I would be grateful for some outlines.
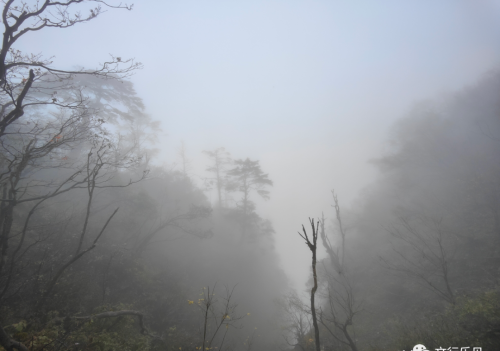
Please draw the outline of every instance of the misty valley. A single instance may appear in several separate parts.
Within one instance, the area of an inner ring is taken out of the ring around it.
[[[172,351],[176,350],[253,351],[488,351],[500,350],[500,71],[493,69],[448,92],[423,99],[413,98],[383,132],[383,151],[362,159],[375,174],[347,200],[342,182],[329,176],[324,185],[317,180],[323,163],[332,163],[335,172],[354,179],[362,172],[354,167],[354,148],[326,147],[319,161],[310,166],[300,160],[314,158],[316,135],[329,128],[311,118],[315,137],[307,138],[304,124],[294,117],[279,120],[270,142],[266,144],[266,127],[254,135],[252,117],[237,128],[238,116],[225,119],[223,128],[207,113],[201,126],[190,124],[185,129],[199,130],[211,142],[198,150],[198,133],[171,148],[175,156],[167,157],[166,134],[189,115],[163,118],[163,111],[151,113],[143,86],[134,80],[148,66],[125,56],[111,55],[86,68],[75,62],[57,63],[49,49],[68,46],[68,51],[93,51],[85,45],[71,46],[69,41],[53,40],[46,51],[38,54],[35,35],[55,36],[57,32],[100,38],[92,29],[110,16],[133,18],[137,8],[123,3],[85,0],[4,1],[2,10],[3,36],[0,60],[0,351]],[[268,145],[281,143],[280,134],[295,124],[301,125],[291,131],[295,144],[304,146],[305,157],[291,148],[286,154],[294,167],[283,167],[284,159]],[[166,106],[177,91],[168,85],[158,85]],[[226,4],[234,29],[241,25],[234,18],[242,5]],[[194,94],[184,96],[187,107],[203,103]],[[243,147],[237,142],[249,133],[257,143]],[[193,73],[211,70],[196,61],[191,61]],[[166,20],[165,33],[184,35]],[[215,104],[229,108],[233,99],[213,99]],[[181,21],[191,17],[191,8],[177,13]],[[333,123],[342,134],[347,122],[339,119]],[[329,160],[331,155],[344,155],[346,164]],[[116,22],[117,28],[134,27],[136,22]],[[234,144],[222,139],[214,132],[231,135]],[[183,79],[171,73],[171,80],[181,87]],[[360,133],[351,142],[362,144],[366,138]],[[148,72],[147,84],[161,81]],[[308,276],[301,281],[298,265]],[[270,149],[259,154],[259,143]],[[234,72],[229,75],[250,84]],[[183,42],[185,52],[195,50]],[[129,36],[131,46],[140,40]],[[285,255],[297,265],[286,264]],[[250,102],[241,111],[254,108]],[[174,1],[169,6],[186,6]],[[150,2],[151,11],[159,4]]]

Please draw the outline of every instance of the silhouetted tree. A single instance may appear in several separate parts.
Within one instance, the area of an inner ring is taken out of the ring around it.
[[[250,199],[250,195],[253,190],[264,199],[269,199],[269,192],[266,188],[273,185],[273,182],[269,179],[268,174],[266,174],[262,171],[258,161],[253,161],[248,158],[244,160],[240,159],[234,161],[235,168],[231,169],[227,173],[231,183],[231,189],[237,191],[241,192],[243,196],[239,205],[243,212],[244,216],[248,216],[252,208],[252,203]]]
[[[119,5],[114,6],[99,0],[90,0],[46,1],[30,4],[21,0],[16,6],[17,1],[9,0],[5,2],[2,14],[2,21],[5,29],[0,54],[0,137],[4,136],[8,127],[22,116],[28,108],[33,108],[44,105],[72,109],[76,108],[85,103],[85,98],[81,95],[74,95],[73,99],[61,101],[57,92],[72,85],[71,80],[77,75],[89,75],[113,79],[126,77],[142,65],[131,60],[124,60],[120,57],[111,56],[110,61],[103,63],[101,67],[91,70],[82,69],[78,70],[63,70],[52,67],[52,62],[44,58],[39,54],[23,53],[13,47],[16,41],[32,32],[50,28],[66,29],[80,23],[91,21],[104,12],[103,7],[131,9],[131,7]],[[78,11],[73,9],[77,4],[92,3],[97,5],[90,9],[87,15],[83,15]]]
[[[131,185],[133,181],[121,185],[109,184],[119,169],[129,168],[141,163],[142,155],[134,154],[138,146],[131,140],[125,141],[122,135],[114,138],[103,127],[105,116],[111,120],[118,115],[126,119],[142,108],[142,103],[136,99],[128,101],[122,100],[121,107],[127,107],[125,112],[112,103],[124,90],[131,87],[130,83],[122,83],[123,88],[98,94],[98,89],[90,90],[74,80],[78,76],[105,78],[100,84],[109,86],[141,67],[140,63],[112,56],[110,60],[94,70],[61,70],[53,67],[52,62],[37,54],[23,53],[13,47],[16,41],[32,32],[50,28],[64,29],[94,19],[102,13],[104,8],[132,9],[128,6],[111,5],[99,0],[77,0],[32,2],[6,0],[2,12],[2,22],[5,29],[0,54],[0,251],[0,279],[3,283],[0,292],[0,301],[15,283],[17,289],[9,297],[15,296],[24,286],[25,282],[14,282],[15,278],[23,279],[27,274],[21,270],[27,266],[18,264],[20,257],[29,258],[28,252],[48,238],[33,240],[26,246],[29,223],[35,212],[50,199],[76,189],[86,189],[88,196],[83,226],[72,249],[73,254],[51,274],[46,276],[46,284],[35,308],[40,311],[65,271],[84,255],[93,250],[117,210],[112,213],[86,249],[85,242],[95,190],[110,186],[121,187]],[[13,341],[6,333],[4,328],[0,327],[0,345],[9,351],[28,349],[23,345]],[[18,223],[20,218],[14,211],[18,205],[33,203],[26,218]],[[64,180],[47,179],[47,173],[51,170],[58,170],[69,176]],[[96,4],[85,16],[75,8],[76,4]],[[12,229],[21,227],[19,235],[12,235]],[[96,111],[100,106],[104,107],[99,117]]]
[[[312,253],[312,262],[313,284],[310,295],[310,307],[314,329],[315,337],[315,343],[316,351],[320,351],[320,339],[318,322],[316,314],[315,299],[315,295],[318,288],[317,273],[316,267],[317,259],[317,242],[319,227],[319,220],[315,225],[314,219],[309,218],[310,223],[312,230],[312,242],[309,238],[304,226],[302,226],[303,234],[299,232],[299,234],[305,241],[308,247]]]

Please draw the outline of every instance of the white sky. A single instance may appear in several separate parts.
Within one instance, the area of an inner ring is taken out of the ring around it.
[[[335,188],[343,205],[350,205],[361,189],[374,179],[375,172],[366,161],[381,156],[390,126],[409,109],[413,102],[472,84],[485,72],[500,67],[500,1],[425,0],[363,1],[298,1],[294,0],[170,1],[139,0],[132,11],[111,10],[89,23],[65,30],[48,30],[30,34],[19,41],[17,48],[47,56],[55,55],[54,66],[68,68],[78,65],[91,68],[108,59],[110,53],[123,58],[134,57],[145,65],[132,79],[150,114],[162,124],[160,162],[178,162],[176,151],[183,139],[193,166],[193,177],[202,176],[207,161],[201,151],[224,146],[236,158],[258,159],[275,184],[268,202],[259,204],[259,214],[273,221],[277,234],[277,247],[285,270],[297,288],[302,289],[309,272],[310,252],[296,233],[309,216],[332,215],[330,189]]]

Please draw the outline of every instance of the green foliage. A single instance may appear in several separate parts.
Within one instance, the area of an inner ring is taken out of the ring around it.
[[[48,322],[41,327],[34,323],[29,325],[23,320],[5,328],[11,333],[15,340],[23,342],[31,351],[52,350],[77,350],[100,351],[144,351],[149,350],[150,340],[139,332],[136,319],[132,316],[127,316],[95,320],[91,319],[83,321],[69,320],[59,316],[58,312],[54,311],[48,314]],[[112,310],[122,310],[128,306],[118,306],[112,309],[106,307],[96,308],[96,313]]]
[[[384,338],[386,343],[372,348],[373,351],[392,350],[411,350],[414,345],[423,344],[429,349],[454,346],[463,347],[480,347],[484,350],[500,350],[500,290],[489,290],[472,297],[463,296],[457,299],[456,305],[448,308],[441,313],[425,316],[416,316],[415,320],[411,321],[394,320],[385,324]]]

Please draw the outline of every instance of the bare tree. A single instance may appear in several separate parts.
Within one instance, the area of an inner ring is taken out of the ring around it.
[[[354,292],[351,284],[346,274],[338,275],[334,274],[329,274],[328,285],[328,292],[327,299],[329,308],[327,312],[320,311],[320,322],[332,337],[341,345],[347,346],[353,351],[358,351],[355,341],[349,332],[348,327],[353,325],[353,318],[360,310],[361,305],[356,301]],[[337,332],[341,332],[339,336]]]
[[[306,305],[300,299],[296,292],[291,292],[285,296],[280,302],[281,307],[284,313],[284,320],[285,324],[283,327],[286,333],[283,337],[285,342],[285,350],[290,347],[299,348],[304,351],[308,348],[306,337],[308,333],[312,328],[311,314]]]
[[[355,341],[349,332],[348,327],[353,325],[353,318],[360,310],[360,304],[357,303],[346,265],[345,257],[346,255],[346,231],[342,223],[339,201],[336,193],[332,189],[332,193],[334,202],[333,207],[335,211],[336,221],[340,238],[340,253],[338,248],[334,248],[326,233],[325,226],[325,219],[323,214],[321,222],[321,236],[322,242],[328,254],[333,272],[325,266],[325,271],[327,278],[327,284],[328,294],[325,296],[328,303],[328,313],[320,312],[320,322],[329,333],[332,338],[341,346],[347,346],[353,351],[358,351]]]
[[[235,287],[230,290],[226,287],[225,291],[226,295],[223,299],[223,301],[219,301],[215,296],[216,284],[212,287],[203,288],[202,293],[203,298],[198,299],[197,304],[203,316],[201,331],[201,350],[211,350],[214,346],[212,345],[218,345],[214,348],[222,349],[230,328],[241,328],[238,322],[244,318],[236,314],[237,305],[231,302]],[[188,300],[188,304],[195,304],[195,300]]]
[[[15,0],[4,1],[4,7],[2,13],[2,21],[5,28],[0,55],[0,138],[4,135],[8,127],[14,122],[23,116],[27,107],[41,105],[48,105],[73,108],[81,103],[82,99],[78,98],[72,102],[60,103],[57,97],[45,90],[43,84],[37,86],[37,82],[47,82],[46,79],[53,83],[58,82],[60,87],[68,84],[75,75],[80,74],[92,75],[107,78],[123,78],[129,75],[135,70],[141,67],[141,63],[136,63],[133,59],[123,60],[119,57],[111,56],[110,61],[105,62],[99,67],[93,70],[61,70],[52,67],[50,59],[43,59],[41,55],[25,54],[12,47],[18,39],[32,32],[39,31],[45,28],[54,28],[65,29],[80,23],[91,21],[104,12],[103,8],[121,8],[130,10],[132,6],[122,5],[114,6],[100,0],[43,1],[31,5],[24,1],[20,1],[18,5]],[[74,8],[77,4],[94,3],[94,7],[85,15]],[[30,93],[33,89],[39,93],[39,97],[34,96],[30,97]],[[40,93],[45,96],[40,98]]]
[[[18,189],[17,185],[24,186],[29,190],[29,186],[22,183],[22,177],[16,177],[8,183],[10,187],[12,196],[3,199],[2,229],[6,239],[2,246],[3,262],[9,261],[7,272],[0,278],[4,283],[0,295],[0,303],[13,283],[18,287],[10,296],[17,294],[27,282],[18,280],[26,279],[26,275],[14,274],[16,266],[22,265],[20,260],[31,249],[42,241],[36,240],[21,251],[26,241],[30,220],[42,203],[73,190],[78,189],[85,189],[88,197],[83,218],[82,229],[76,238],[74,254],[69,256],[64,264],[58,267],[45,283],[40,296],[34,307],[34,312],[42,312],[46,301],[56,288],[57,284],[69,267],[95,248],[118,209],[118,207],[110,214],[100,230],[93,238],[88,246],[84,249],[88,231],[92,204],[95,198],[95,190],[110,187],[126,187],[142,179],[146,174],[140,179],[124,184],[113,185],[109,183],[113,178],[114,169],[121,166],[127,167],[128,159],[121,164],[115,164],[116,158],[109,140],[105,139],[95,139],[91,151],[87,154],[86,165],[78,169],[66,179],[56,186],[44,184],[42,188],[53,187],[49,192],[36,196],[23,198],[23,194],[31,192],[26,190],[17,198]],[[13,220],[13,210],[16,204],[24,202],[35,202],[24,221],[19,239],[15,240],[17,235],[11,235]],[[29,159],[33,155],[37,155],[36,151],[44,150],[45,144],[38,148],[29,145],[25,148],[24,158]],[[18,346],[4,337],[3,347],[7,349]],[[11,253],[8,246],[10,240],[15,242],[15,248]],[[43,276],[39,273],[43,263],[42,259],[36,277]],[[21,161],[17,167],[25,167]],[[22,345],[17,348],[22,351]],[[36,278],[37,285],[40,279]],[[14,277],[18,278],[16,283]]]
[[[334,249],[333,245],[326,234],[325,227],[325,220],[324,215],[322,215],[321,226],[321,236],[322,242],[324,247],[327,252],[331,262],[332,267],[340,274],[344,274],[345,258],[345,237],[346,231],[343,226],[342,223],[338,198],[333,189],[332,193],[334,201],[334,205],[332,206],[335,210],[336,218],[341,241],[341,249],[340,254],[338,248]]]
[[[64,264],[56,269],[53,275],[44,283],[36,279],[35,285],[44,284],[42,293],[33,311],[41,311],[46,301],[50,296],[66,270],[82,257],[95,248],[99,240],[118,209],[113,212],[87,248],[84,248],[95,190],[111,187],[125,187],[143,179],[148,173],[143,171],[142,176],[123,184],[111,183],[119,169],[126,169],[134,166],[137,162],[130,158],[131,150],[119,150],[116,144],[104,132],[100,135],[96,133],[100,124],[81,122],[75,116],[58,124],[36,125],[30,128],[31,133],[8,135],[0,140],[2,160],[0,182],[3,192],[0,202],[0,234],[1,241],[0,280],[3,284],[0,293],[0,305],[12,285],[15,289],[10,293],[10,297],[17,294],[28,282],[27,273],[22,274],[23,264],[20,258],[28,256],[29,251],[46,239],[28,240],[30,220],[39,208],[50,200],[77,189],[86,189],[88,197],[81,231],[75,243],[74,255],[70,256]],[[34,203],[22,223],[22,231],[14,236],[12,232],[16,218],[14,211],[18,205]],[[70,160],[64,155],[79,147],[85,146],[90,142],[91,146],[83,165],[78,159]],[[38,178],[34,177],[55,168],[70,175],[62,180],[47,179],[42,176]],[[43,259],[35,276],[41,277],[40,270],[43,265]],[[3,347],[11,347],[7,341]]]
[[[450,274],[450,267],[453,257],[456,238],[445,226],[442,218],[436,218],[423,215],[412,216],[400,214],[397,218],[397,222],[386,228],[389,233],[400,241],[405,246],[392,248],[399,259],[398,261],[390,261],[384,258],[381,259],[385,267],[392,270],[414,278],[419,283],[447,302],[453,305],[456,303],[456,296],[452,284]]]
[[[120,119],[131,122],[142,115],[143,104],[135,95],[131,83],[122,80],[143,66],[133,60],[114,56],[94,69],[61,70],[53,66],[51,61],[38,54],[23,53],[15,48],[16,40],[29,37],[31,32],[52,28],[64,29],[93,20],[108,9],[132,9],[127,5],[113,5],[101,0],[29,1],[5,0],[2,15],[4,30],[0,56],[0,303],[8,303],[10,297],[16,296],[31,280],[34,292],[40,293],[32,312],[43,311],[46,303],[58,289],[58,284],[71,268],[98,245],[118,210],[103,210],[106,216],[100,229],[91,229],[93,209],[98,190],[113,187],[125,187],[143,179],[147,176],[140,140],[131,134],[124,136],[122,126],[115,125],[117,133],[111,133],[103,127],[105,123],[113,123]],[[78,233],[73,233],[74,229],[63,225],[56,235],[56,224],[48,218],[53,231],[43,238],[30,227],[38,212],[71,191],[85,191],[87,196]],[[43,241],[61,238],[72,245],[70,254],[58,253],[59,261],[54,258],[48,274],[42,274],[47,257],[55,257],[50,245],[43,246]],[[13,340],[0,325],[0,345],[8,351],[29,349],[24,345]],[[35,248],[41,248],[44,253],[33,278],[28,278],[27,263]],[[101,315],[97,318],[109,318],[135,314],[140,318],[141,332],[146,335],[141,313],[136,311],[120,311]],[[142,168],[142,173],[127,182],[117,181],[123,169]],[[99,77],[99,84],[91,81]],[[28,212],[26,216],[19,215],[24,211]]]
[[[37,210],[41,205],[49,200],[73,190],[86,188],[89,196],[84,224],[76,250],[75,256],[79,254],[86,233],[91,204],[96,188],[128,186],[141,180],[147,175],[146,171],[137,179],[121,185],[113,185],[109,183],[116,173],[117,168],[126,168],[131,165],[127,152],[117,159],[118,152],[110,139],[95,137],[90,151],[87,155],[85,163],[81,164],[76,161],[63,160],[67,156],[61,156],[61,151],[74,148],[90,136],[88,128],[73,127],[74,119],[64,122],[61,127],[55,129],[56,135],[49,141],[44,133],[51,128],[43,128],[43,134],[35,133],[34,137],[28,141],[26,146],[17,151],[19,141],[10,142],[10,138],[0,140],[3,151],[4,171],[0,176],[0,185],[3,189],[3,197],[0,201],[0,250],[0,273],[3,273],[9,255],[10,266],[6,275],[5,284],[0,292],[0,302],[9,287],[12,279],[12,275],[18,255],[24,244],[30,221]],[[34,203],[24,221],[20,239],[16,242],[17,246],[13,251],[9,251],[9,243],[14,239],[11,232],[14,221],[14,211],[17,206],[24,203]],[[52,180],[37,179],[33,176],[48,169],[58,169],[71,172],[69,176],[59,182]]]
[[[315,341],[316,351],[320,351],[320,343],[319,328],[317,320],[315,302],[315,294],[318,288],[317,273],[316,269],[317,253],[317,242],[319,226],[319,221],[317,221],[315,225],[314,219],[308,218],[312,229],[312,242],[309,238],[304,226],[302,226],[303,234],[299,232],[299,234],[305,241],[312,253],[312,262],[313,282],[313,286],[311,290],[310,298],[311,304],[310,308],[312,316],[313,323],[315,336]]]
[[[46,300],[52,292],[57,282],[68,267],[69,267],[87,253],[94,249],[109,223],[117,212],[118,208],[109,216],[104,225],[89,247],[83,250],[82,247],[87,233],[92,204],[96,187],[99,186],[100,172],[106,167],[106,152],[108,148],[106,144],[102,143],[97,148],[90,151],[87,156],[87,162],[85,183],[88,196],[82,229],[78,238],[77,245],[75,252],[67,262],[59,268],[53,278],[48,282],[43,294],[37,305],[36,309],[40,310],[43,306]]]
[[[32,209],[28,220],[39,205],[44,201],[73,189],[84,182],[84,179],[76,180],[77,176],[81,174],[83,170],[80,166],[66,179],[53,190],[54,186],[51,182],[37,181],[33,184],[31,178],[35,172],[48,168],[62,168],[64,160],[53,161],[50,156],[63,149],[73,147],[87,137],[91,126],[82,126],[73,117],[57,126],[49,124],[42,127],[36,126],[29,128],[29,138],[22,134],[15,137],[4,138],[0,140],[2,164],[0,178],[0,185],[3,191],[0,208],[0,246],[1,250],[0,263],[0,274],[3,270],[9,246],[9,239],[13,221],[14,208],[24,202],[38,201]],[[40,189],[49,188],[45,193],[34,195],[33,192],[36,188]],[[24,234],[20,243],[22,245]]]
[[[102,85],[109,86],[133,73],[141,64],[115,56],[95,69],[61,70],[53,67],[50,59],[43,59],[41,55],[27,54],[13,48],[16,41],[32,32],[50,28],[64,29],[96,18],[107,8],[132,9],[126,5],[112,5],[100,0],[78,0],[33,2],[9,0],[3,2],[2,18],[5,30],[0,51],[0,266],[0,281],[4,283],[0,292],[0,303],[12,285],[14,273],[20,257],[26,255],[40,240],[32,242],[24,248],[29,230],[29,223],[36,211],[49,200],[75,189],[86,188],[89,193],[87,213],[74,257],[79,257],[87,230],[91,204],[96,188],[108,187],[117,170],[134,166],[142,156],[133,155],[138,145],[124,146],[120,139],[114,141],[104,127],[105,119],[114,122],[119,114],[124,119],[130,119],[131,114],[138,114],[143,106],[141,101],[134,96],[129,82],[121,82],[121,89],[102,89]],[[20,235],[12,235],[16,207],[20,205],[33,203],[24,222]],[[102,78],[99,84],[83,84],[74,80],[76,76]],[[61,180],[48,179],[44,174],[56,169],[68,177]],[[95,4],[85,16],[77,7],[83,4]],[[85,149],[91,150],[86,161],[79,159]],[[122,100],[122,109],[108,103]],[[147,173],[138,179],[118,186],[127,186],[143,178]],[[124,90],[132,98],[125,100],[122,95]],[[102,99],[107,100],[106,104],[96,103]],[[10,248],[13,242],[16,247]]]

